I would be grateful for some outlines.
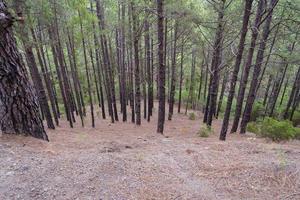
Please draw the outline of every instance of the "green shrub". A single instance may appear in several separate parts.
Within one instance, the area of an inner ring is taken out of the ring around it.
[[[253,133],[257,134],[258,136],[260,132],[260,128],[258,123],[254,122],[249,122],[247,125],[247,131]]]
[[[250,121],[255,121],[260,118],[263,117],[265,111],[263,103],[259,102],[256,102],[253,106],[252,112],[251,114]]]
[[[189,120],[195,120],[196,118],[196,116],[194,112],[190,113],[189,114]]]
[[[295,111],[293,116],[292,121],[294,126],[300,125],[300,112],[299,111]]]
[[[205,127],[201,127],[198,133],[199,136],[201,137],[205,137],[206,138],[210,136],[213,132],[212,128],[209,126],[203,126]]]
[[[296,131],[295,134],[295,139],[300,140],[300,128],[296,127],[295,130]]]
[[[293,139],[296,135],[296,131],[295,127],[293,127],[292,123],[288,121],[278,121],[274,119],[267,117],[261,122],[259,134],[263,137],[267,137],[272,139],[273,141],[277,141]]]

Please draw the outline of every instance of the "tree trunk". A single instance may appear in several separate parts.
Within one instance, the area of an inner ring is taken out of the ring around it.
[[[212,120],[216,110],[216,105],[218,93],[218,88],[219,70],[219,66],[221,62],[222,49],[223,39],[224,21],[223,21],[225,9],[225,1],[227,0],[222,0],[221,5],[218,11],[218,25],[215,39],[213,56],[212,61],[211,68],[212,72],[211,76],[210,93],[210,97],[208,113],[207,120],[207,125],[210,126],[212,125]]]
[[[293,85],[292,90],[289,97],[283,116],[284,119],[288,119],[290,115],[289,110],[290,112],[290,107],[291,107],[294,101],[298,95],[300,87],[300,67],[299,67],[296,75],[295,78]]]
[[[80,29],[82,40],[83,51],[84,55],[84,59],[86,75],[87,82],[88,88],[89,99],[90,107],[91,117],[92,123],[92,127],[95,127],[95,125],[94,108],[92,95],[91,88],[90,77],[89,72],[87,56],[86,47],[86,43],[84,37],[82,21],[82,19],[80,11],[78,10],[79,17],[80,21]]]
[[[164,20],[164,0],[157,0],[157,4],[158,24],[158,52],[158,80],[159,84],[158,89],[159,102],[158,115],[158,121],[157,132],[163,134],[164,129],[165,115],[165,66],[164,57],[165,53],[164,48],[164,24],[163,26]]]
[[[252,7],[253,0],[246,0],[243,19],[243,23],[241,31],[241,35],[239,43],[238,50],[232,75],[230,82],[230,86],[229,93],[227,98],[227,102],[223,120],[220,136],[220,140],[225,140],[229,123],[230,116],[232,104],[235,93],[235,89],[238,75],[240,68],[241,63],[244,50],[246,36],[248,31],[248,25]]]
[[[264,52],[266,47],[267,40],[270,32],[270,27],[272,19],[272,16],[274,8],[278,1],[279,0],[270,0],[269,7],[269,14],[266,20],[264,27],[260,44],[257,55],[256,62],[255,67],[254,65],[253,75],[250,87],[248,96],[243,115],[241,123],[240,133],[242,134],[246,132],[246,127],[248,122],[249,122],[252,110],[252,106],[253,106],[256,95],[257,90],[256,89],[258,82],[258,77],[259,77],[264,56]]]
[[[216,113],[216,119],[218,119],[219,113],[221,109],[223,101],[224,93],[226,88],[228,75],[228,72],[225,72],[225,74],[223,78],[221,89],[219,98],[218,105]]]
[[[136,123],[137,125],[141,125],[141,102],[140,83],[140,76],[139,49],[139,41],[138,24],[137,17],[138,17],[135,9],[136,9],[134,4],[132,2],[131,4],[132,16],[133,28],[133,32],[134,36],[133,40],[134,46],[133,44],[134,51],[135,71],[134,69],[135,85],[135,103]]]
[[[242,80],[241,80],[237,99],[237,103],[235,113],[233,124],[231,129],[231,133],[232,133],[236,132],[238,127],[242,111],[245,92],[252,63],[252,60],[256,44],[256,41],[259,33],[259,29],[265,5],[264,6],[265,2],[264,0],[259,0],[258,6],[257,8],[255,21],[253,26],[252,31],[251,41],[249,49],[245,66],[243,71]]]
[[[181,52],[180,69],[180,74],[179,89],[179,93],[178,108],[178,113],[180,113],[181,108],[182,96],[182,92],[183,76],[184,75],[183,68],[184,48],[184,40],[182,36]]]
[[[13,35],[12,27],[14,19],[8,11],[4,1],[0,0],[0,61],[0,111],[0,123],[1,131],[6,134],[21,134],[30,135],[34,137],[48,141],[48,137],[44,129],[39,113],[37,101],[33,92],[31,83],[29,81],[25,67],[20,54],[17,49],[16,41]]]
[[[169,111],[168,120],[171,120],[172,118],[174,105],[175,97],[175,90],[176,78],[177,74],[176,73],[176,69],[177,49],[177,44],[178,20],[175,21],[174,40],[173,55],[172,59],[171,74],[171,85],[169,107]]]

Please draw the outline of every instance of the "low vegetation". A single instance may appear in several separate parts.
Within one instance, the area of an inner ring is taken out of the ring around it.
[[[210,135],[214,133],[212,128],[210,127],[212,126],[202,126],[199,131],[198,134],[201,138],[202,137],[206,138],[210,136]]]
[[[196,119],[196,115],[193,111],[192,113],[189,113],[189,120],[195,120]]]
[[[267,116],[264,120],[256,122],[250,122],[247,127],[248,132],[252,132],[261,137],[269,138],[273,140],[274,141],[280,141],[294,139],[299,139],[300,137],[300,128],[294,127],[292,123],[292,122],[286,120],[282,121],[279,121],[275,119],[268,117]]]

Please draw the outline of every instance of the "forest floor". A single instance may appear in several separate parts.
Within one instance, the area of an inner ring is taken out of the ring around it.
[[[164,136],[156,133],[156,111],[150,123],[143,121],[140,128],[129,122],[125,123],[121,122],[111,124],[109,119],[103,120],[97,119],[96,128],[90,128],[90,121],[85,122],[86,128],[80,127],[80,121],[72,130],[65,121],[55,130],[47,130],[50,139],[50,143],[28,137],[2,135],[0,139],[0,199],[23,199],[28,200],[39,199],[102,199],[127,200],[162,199],[170,200],[193,199],[197,200],[210,199],[300,199],[300,141],[292,141],[278,144],[255,137],[251,134],[244,136],[233,134],[229,135],[226,142],[219,141],[218,137],[221,121],[214,121],[214,129],[216,133],[207,138],[201,138],[197,134],[200,128],[202,115],[198,113],[196,120],[190,120],[184,114],[175,114],[172,121],[166,121]]]

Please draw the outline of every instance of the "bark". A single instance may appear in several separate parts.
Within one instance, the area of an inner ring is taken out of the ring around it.
[[[261,70],[262,63],[264,58],[264,53],[266,46],[267,40],[269,36],[270,31],[270,27],[272,20],[272,16],[274,8],[278,0],[270,0],[269,7],[270,11],[265,23],[260,44],[257,55],[256,62],[255,67],[254,65],[253,75],[247,99],[244,111],[241,123],[240,133],[242,134],[246,132],[246,127],[248,122],[249,122],[252,110],[253,105],[255,100],[257,90],[256,89],[258,82],[258,78],[260,74]]]
[[[84,55],[84,59],[86,75],[87,83],[88,87],[88,91],[90,107],[91,117],[92,123],[92,127],[95,127],[94,107],[93,102],[90,79],[88,63],[87,56],[86,47],[86,43],[84,37],[83,27],[82,23],[82,19],[80,11],[78,11],[80,22],[80,29],[82,40],[83,51]]]
[[[269,95],[269,92],[271,85],[273,77],[273,75],[270,75],[268,81],[265,93],[263,103],[263,105],[266,105],[267,99]]]
[[[191,102],[191,108],[194,109],[193,107],[194,99],[194,93],[195,77],[195,66],[196,64],[195,49],[193,49],[192,56],[192,63],[191,67],[190,84],[188,97],[186,105],[185,114],[187,114],[188,106],[189,106],[189,102]]]
[[[221,130],[220,135],[220,140],[225,140],[229,123],[229,122],[231,111],[232,104],[235,93],[236,84],[238,75],[240,70],[240,67],[244,50],[246,36],[248,31],[248,25],[252,7],[253,0],[246,0],[245,4],[243,20],[243,23],[241,31],[241,35],[239,43],[238,50],[233,70],[230,82],[230,86],[229,93],[227,99],[226,107],[225,111]]]
[[[179,93],[178,108],[178,112],[179,114],[181,109],[182,95],[182,91],[183,77],[184,73],[183,70],[183,66],[184,50],[184,40],[182,36],[181,52],[180,69],[180,74],[179,89]]]
[[[218,12],[218,25],[216,34],[215,39],[213,55],[211,67],[212,75],[211,73],[210,95],[209,107],[208,108],[207,125],[210,126],[212,125],[212,120],[216,110],[216,104],[217,100],[219,72],[219,66],[221,62],[222,50],[223,39],[224,23],[223,19],[224,17],[225,1],[227,0],[222,0],[220,8]]]
[[[46,119],[48,128],[53,129],[55,129],[49,105],[48,106],[48,101],[41,76],[40,75],[38,68],[33,51],[33,43],[30,38],[29,35],[27,24],[23,23],[20,23],[18,29],[17,29],[20,35],[20,37],[24,47],[26,60],[28,65],[32,80],[33,80],[34,86],[42,113],[45,118]],[[23,18],[24,18],[22,11],[24,8],[24,2],[20,1],[16,1],[15,4],[15,10],[18,15],[18,17]]]
[[[70,58],[70,63],[71,71],[75,93],[77,101],[77,106],[81,122],[82,127],[84,126],[84,122],[83,117],[84,114],[82,109],[84,105],[83,100],[83,98],[81,94],[81,88],[77,70],[76,58],[76,54],[75,51],[73,38],[71,36],[68,29],[67,28],[68,40],[68,44],[70,45],[67,45],[68,49],[68,53]]]
[[[56,125],[59,125],[58,116],[56,108],[54,95],[52,85],[51,87],[51,82],[49,74],[45,66],[46,64],[47,63],[42,60],[44,59],[43,48],[37,40],[36,34],[35,33],[33,29],[31,29],[32,38],[33,38],[37,55],[42,72],[44,80],[46,86],[47,92],[51,105],[52,111]]]
[[[138,26],[137,15],[135,6],[132,2],[131,4],[132,16],[133,28],[133,32],[134,36],[133,41],[134,54],[135,68],[134,72],[135,82],[135,103],[136,123],[137,125],[141,125],[141,102],[140,83],[140,72],[139,53],[139,39]]]
[[[131,6],[128,6],[128,15],[129,27],[128,32],[129,36],[128,47],[128,54],[129,72],[129,93],[131,112],[131,119],[132,123],[135,123],[135,111],[134,94],[133,77],[134,77],[133,72],[133,42],[132,23],[132,13]]]
[[[273,116],[275,107],[278,97],[280,93],[281,88],[286,74],[288,66],[288,64],[284,64],[284,66],[281,66],[280,70],[278,75],[279,75],[277,79],[274,82],[274,86],[270,97],[269,100],[268,106],[266,110],[267,111],[267,115],[271,117]]]
[[[20,54],[17,49],[16,39],[14,38],[12,27],[14,20],[8,10],[4,1],[0,0],[0,67],[0,123],[1,131],[6,134],[24,134],[48,141],[48,137],[44,129],[42,121],[39,113],[37,101],[30,82],[23,62]]]
[[[164,41],[164,24],[163,26],[164,20],[164,0],[157,0],[157,7],[158,21],[157,25],[158,33],[158,62],[158,80],[159,84],[158,89],[159,104],[158,113],[158,121],[157,132],[163,134],[164,129],[165,115],[165,66],[164,57],[165,53],[164,46],[165,42]]]
[[[237,102],[234,119],[233,124],[231,129],[231,133],[232,133],[236,132],[238,127],[242,111],[245,92],[252,63],[252,60],[256,44],[256,41],[259,33],[259,29],[262,17],[263,12],[265,5],[264,6],[265,2],[264,0],[259,0],[258,6],[257,8],[255,20],[254,24],[252,28],[252,33],[250,46],[248,52],[247,58],[243,72],[242,79],[240,83],[239,91],[238,93]]]
[[[295,78],[291,92],[287,103],[286,108],[283,115],[283,118],[286,119],[290,118],[291,114],[290,116],[289,110],[290,112],[290,107],[291,107],[294,101],[298,95],[300,87],[300,67],[299,67],[296,75]]]
[[[145,40],[146,58],[146,67],[147,75],[148,93],[148,111],[147,120],[149,123],[152,112],[152,108],[153,88],[152,79],[151,62],[151,55],[150,40],[150,36],[149,32],[150,30],[150,26],[148,20],[146,20],[145,23]]]
[[[100,103],[102,114],[102,118],[105,119],[106,119],[105,107],[104,103],[104,99],[102,81],[102,75],[101,71],[102,71],[101,67],[101,63],[100,58],[101,60],[100,51],[100,47],[98,37],[96,33],[96,28],[95,23],[92,24],[93,28],[93,36],[95,48],[96,63],[96,67],[97,75],[96,75],[99,81],[98,82],[99,86],[100,98]],[[93,4],[91,1],[91,10],[93,10]]]
[[[278,105],[282,106],[283,102],[286,92],[289,82],[289,76],[285,82],[283,90],[280,101],[280,104]]]
[[[125,62],[125,48],[126,50],[125,43],[125,4],[126,3],[122,2],[121,9],[121,13],[122,17],[121,22],[122,20],[121,31],[121,57],[120,55],[121,61],[121,92],[122,100],[121,98],[122,104],[121,102],[123,110],[122,111],[123,117],[122,115],[123,122],[127,121],[127,112],[126,105],[127,99],[126,88],[126,78],[125,67],[126,69]]]
[[[228,76],[228,72],[225,72],[225,74],[223,78],[221,89],[219,98],[218,105],[216,113],[216,119],[218,119],[219,113],[221,109],[223,101],[224,93],[226,88]]]
[[[115,120],[113,111],[112,102],[112,91],[110,87],[112,82],[110,79],[111,79],[110,72],[111,74],[110,67],[108,51],[106,36],[103,32],[100,36],[100,42],[102,50],[103,66],[105,74],[105,79],[106,85],[105,83],[106,88],[107,100],[109,114],[111,118],[111,122],[114,123]],[[100,4],[100,0],[97,0],[96,2],[96,6],[98,21],[99,29],[103,31],[105,29],[104,16],[102,4]]]
[[[168,120],[170,120],[172,119],[173,111],[175,100],[175,92],[176,76],[177,76],[176,72],[176,68],[177,50],[177,46],[178,28],[178,20],[175,21],[174,34],[174,41],[173,54],[172,58],[171,75],[171,80],[170,93],[169,110]]]

